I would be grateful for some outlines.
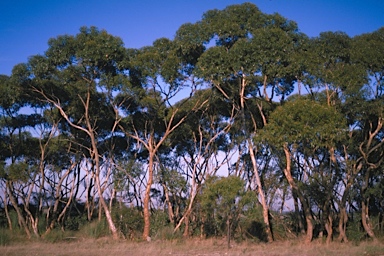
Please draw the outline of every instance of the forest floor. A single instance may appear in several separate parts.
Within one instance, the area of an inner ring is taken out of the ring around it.
[[[94,239],[83,239],[69,238],[67,242],[60,242],[52,243],[40,241],[30,241],[22,243],[15,242],[4,246],[0,246],[0,255],[7,256],[13,255],[17,256],[24,255],[32,256],[36,255],[55,255],[59,256],[70,255],[87,256],[91,255],[96,256],[104,256],[106,255],[117,256],[127,255],[132,256],[153,255],[157,256],[168,255],[213,255],[243,255],[298,256],[318,256],[322,255],[333,256],[375,256],[384,255],[384,242],[363,242],[359,244],[351,243],[342,243],[334,242],[327,245],[322,242],[315,241],[308,245],[304,244],[299,241],[294,241],[274,242],[270,244],[262,243],[231,243],[231,248],[227,249],[227,244],[225,240],[205,240],[195,239],[175,241],[158,241],[146,242],[114,241],[108,238]]]

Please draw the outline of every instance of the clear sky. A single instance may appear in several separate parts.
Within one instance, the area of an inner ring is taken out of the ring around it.
[[[297,22],[300,30],[311,37],[318,36],[320,32],[329,31],[342,31],[352,36],[375,31],[384,25],[384,0],[251,0],[247,1],[231,0],[0,0],[0,74],[10,75],[14,65],[27,61],[29,56],[37,54],[43,54],[47,47],[48,39],[63,34],[77,34],[81,26],[95,26],[100,29],[104,29],[111,34],[122,38],[127,48],[138,48],[149,45],[155,40],[161,37],[173,38],[178,28],[183,24],[189,22],[195,22],[201,19],[203,13],[212,9],[223,9],[229,5],[250,2],[255,4],[262,12],[270,14],[277,12],[289,19]]]

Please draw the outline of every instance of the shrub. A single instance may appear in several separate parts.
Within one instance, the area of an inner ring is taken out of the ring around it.
[[[141,237],[141,233],[143,229],[143,218],[139,209],[132,207],[120,206],[115,206],[112,211],[113,220],[116,225],[118,229],[126,238],[132,240]]]
[[[79,231],[79,233],[87,237],[94,238],[99,238],[101,237],[110,235],[109,228],[105,219],[104,217],[101,221],[95,220],[86,225],[83,226]]]

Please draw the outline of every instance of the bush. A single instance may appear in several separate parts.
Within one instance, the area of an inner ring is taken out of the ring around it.
[[[65,232],[58,228],[54,228],[56,229],[51,230],[48,234],[44,236],[44,240],[51,243],[55,243],[63,241],[74,236],[74,233],[70,232]]]
[[[173,234],[173,228],[169,221],[168,214],[165,212],[160,210],[156,210],[152,212],[151,217],[151,235],[156,238],[162,239],[171,240],[178,237],[177,235]]]
[[[98,238],[110,235],[109,228],[105,218],[104,218],[100,221],[96,220],[91,222],[88,224],[83,226],[78,232],[84,236],[91,238]]]
[[[75,216],[71,217],[68,217],[65,222],[65,229],[68,230],[74,231],[78,231],[82,226],[87,225],[87,221],[85,217],[79,216]]]
[[[140,237],[144,226],[143,222],[143,218],[139,209],[130,207],[123,206],[121,207],[115,206],[112,211],[113,220],[116,225],[117,229],[128,239],[132,240]]]
[[[0,246],[2,246],[9,245],[12,240],[12,231],[11,231],[8,229],[2,229],[4,228],[0,229]]]
[[[361,216],[359,215],[353,217],[353,219],[351,218],[349,219],[347,228],[346,233],[348,239],[353,242],[357,243],[363,240],[366,236],[366,234],[362,226],[361,221]]]
[[[18,228],[11,230],[10,230],[7,228],[0,228],[0,246],[4,246],[15,243],[21,243],[25,242],[27,238],[25,233],[24,230],[22,230]]]

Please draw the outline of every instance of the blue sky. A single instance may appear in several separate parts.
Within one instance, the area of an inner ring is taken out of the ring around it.
[[[0,74],[10,75],[14,65],[27,61],[29,56],[37,54],[43,54],[47,47],[48,39],[63,34],[77,34],[81,26],[95,26],[123,39],[126,47],[135,48],[151,45],[153,41],[161,37],[167,37],[172,39],[177,30],[183,23],[199,21],[205,11],[213,9],[222,9],[229,5],[250,2],[255,4],[263,13],[279,13],[289,19],[297,22],[300,30],[309,36],[314,37],[325,31],[342,31],[352,36],[375,31],[384,25],[384,0],[251,0],[247,1],[225,0],[107,0],[0,0]]]

